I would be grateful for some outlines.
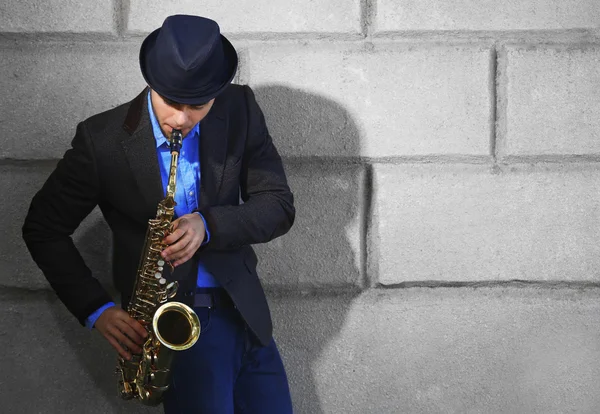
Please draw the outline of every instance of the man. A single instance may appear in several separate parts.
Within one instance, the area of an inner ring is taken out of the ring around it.
[[[267,242],[286,233],[294,223],[295,209],[280,157],[274,146],[250,87],[231,84],[238,65],[237,53],[214,21],[196,16],[168,16],[163,25],[144,40],[140,52],[140,68],[149,87],[132,101],[79,123],[72,145],[33,200],[23,227],[23,236],[32,256],[63,303],[83,325],[96,328],[125,359],[140,351],[146,334],[145,328],[124,311],[130,299],[149,219],[155,217],[158,202],[164,198],[170,160],[168,141],[173,129],[180,129],[184,137],[178,168],[174,232],[164,240],[169,246],[161,254],[176,267],[169,277],[180,282],[175,300],[189,304],[199,316],[202,331],[198,342],[189,350],[177,352],[173,363],[171,388],[165,393],[165,413],[290,413],[292,409],[286,374],[273,338],[269,308],[256,271],[257,258],[250,244]],[[70,236],[97,204],[113,233],[113,278],[122,298],[122,309],[118,307],[85,265]]]

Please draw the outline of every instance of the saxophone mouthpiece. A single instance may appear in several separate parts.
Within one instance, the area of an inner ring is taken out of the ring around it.
[[[169,142],[170,144],[170,148],[171,152],[179,152],[181,148],[183,139],[181,130],[175,129],[173,129],[172,132]]]

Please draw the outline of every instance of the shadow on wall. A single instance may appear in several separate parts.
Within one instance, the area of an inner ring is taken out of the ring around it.
[[[255,246],[260,260],[259,269],[261,277],[268,291],[274,321],[275,337],[286,365],[296,412],[310,414],[323,413],[328,390],[320,385],[319,372],[324,372],[320,357],[324,350],[343,328],[348,310],[354,298],[358,295],[363,277],[361,248],[364,229],[362,223],[365,175],[363,166],[346,161],[359,156],[360,150],[359,132],[349,113],[339,104],[327,98],[282,85],[261,85],[253,88],[258,102],[263,110],[270,133],[284,161],[289,183],[295,197],[296,221],[289,233],[264,245]],[[325,162],[311,155],[327,155]]]

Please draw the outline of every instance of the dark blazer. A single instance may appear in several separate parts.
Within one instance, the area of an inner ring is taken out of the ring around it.
[[[91,313],[112,298],[92,275],[72,241],[71,235],[87,215],[98,205],[113,234],[113,280],[121,295],[124,309],[130,299],[149,219],[155,217],[158,203],[164,196],[154,138],[148,112],[145,90],[131,102],[91,117],[78,125],[72,145],[32,201],[23,226],[23,236],[29,251],[60,299],[82,324]],[[202,261],[220,284],[227,290],[251,330],[264,345],[271,340],[272,326],[268,305],[256,269],[258,260],[250,244],[267,242],[286,233],[293,224],[295,213],[292,194],[288,186],[281,160],[266,127],[263,115],[249,86],[232,85],[217,97],[210,111],[200,125],[201,192],[199,210],[205,218],[211,237],[210,242],[199,249],[192,259],[177,268],[169,278],[179,281],[179,291],[174,299],[192,305],[195,290],[198,260]]]

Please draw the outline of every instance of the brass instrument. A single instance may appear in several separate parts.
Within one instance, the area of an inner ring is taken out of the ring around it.
[[[145,243],[138,268],[132,297],[127,310],[130,316],[138,321],[145,327],[149,334],[144,344],[140,355],[133,355],[129,362],[119,356],[117,370],[119,377],[118,386],[121,397],[125,399],[137,399],[145,405],[156,406],[162,402],[163,393],[168,389],[170,381],[170,368],[175,351],[185,350],[194,345],[200,334],[200,322],[193,310],[182,302],[166,302],[175,296],[178,286],[178,281],[167,284],[162,275],[165,263],[161,255],[162,250],[168,246],[162,241],[171,231],[171,224],[174,214],[177,165],[183,138],[180,130],[173,130],[170,140],[171,162],[166,196],[158,205],[156,218],[149,220]]]

